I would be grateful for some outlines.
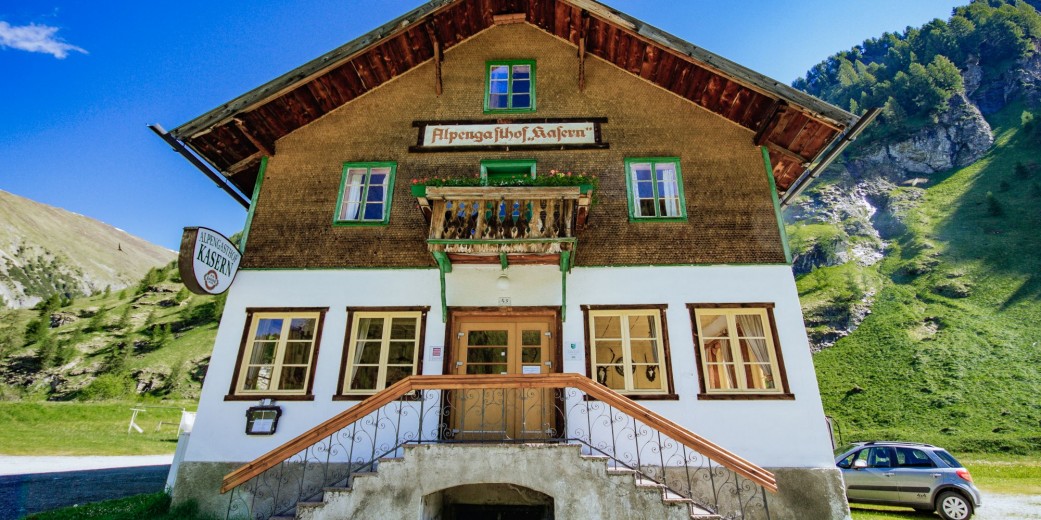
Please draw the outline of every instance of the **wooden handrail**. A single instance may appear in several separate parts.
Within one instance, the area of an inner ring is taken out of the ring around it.
[[[440,390],[530,388],[575,388],[639,420],[674,439],[681,444],[708,457],[721,465],[775,493],[778,491],[774,474],[738,456],[616,392],[582,375],[573,373],[537,375],[468,375],[409,376],[302,434],[226,475],[222,481],[221,493],[225,493],[340,430],[411,392],[418,390]]]

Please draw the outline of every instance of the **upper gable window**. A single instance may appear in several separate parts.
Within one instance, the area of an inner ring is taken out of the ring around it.
[[[377,163],[345,163],[343,171],[334,224],[384,224],[388,223],[396,164],[391,162],[381,162]]]
[[[485,112],[529,112],[535,110],[535,60],[511,60],[509,61],[493,61],[487,63],[487,76],[485,88]]]
[[[686,220],[685,201],[679,159],[674,157],[669,158],[638,158],[626,160],[626,178],[630,216],[630,220]]]

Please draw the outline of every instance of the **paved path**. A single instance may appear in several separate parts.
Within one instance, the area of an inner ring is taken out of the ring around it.
[[[160,491],[164,489],[172,455],[140,457],[18,457],[0,456],[0,520],[15,520],[32,513],[74,505]]]

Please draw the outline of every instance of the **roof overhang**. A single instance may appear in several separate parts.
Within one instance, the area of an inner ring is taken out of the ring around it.
[[[242,193],[252,194],[262,156],[274,155],[275,141],[434,57],[436,48],[442,52],[492,26],[506,14],[533,25],[627,71],[687,99],[754,132],[753,144],[768,147],[776,186],[782,196],[802,189],[823,157],[831,157],[858,118],[852,114],[689,43],[593,0],[433,0],[369,33],[171,130],[166,137],[182,143]]]

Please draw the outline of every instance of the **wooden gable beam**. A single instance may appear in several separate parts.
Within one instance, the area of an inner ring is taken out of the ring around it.
[[[767,110],[767,117],[763,120],[754,137],[753,142],[756,146],[760,146],[764,145],[770,135],[776,127],[782,115],[786,112],[788,107],[787,103],[782,100],[778,99]]]
[[[435,92],[438,97],[443,93],[442,72],[443,49],[439,38],[433,25],[433,17],[431,22],[424,25],[426,31],[431,42],[433,49]]]
[[[581,28],[578,37],[578,84],[580,93],[585,91],[585,67],[586,41],[589,25],[589,13],[585,10],[581,10]]]
[[[224,171],[232,175],[237,174],[245,170],[250,166],[261,160],[265,155],[264,151],[259,151],[227,167]]]
[[[270,148],[259,140],[246,126],[245,122],[242,119],[234,118],[235,124],[242,134],[246,137],[248,141],[258,149],[263,155],[270,156],[275,155]]]

